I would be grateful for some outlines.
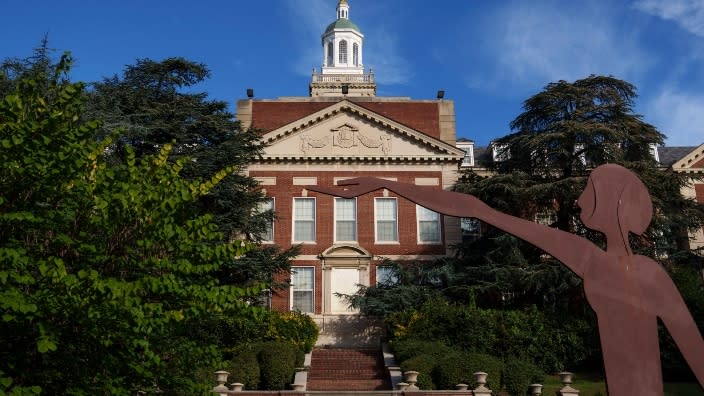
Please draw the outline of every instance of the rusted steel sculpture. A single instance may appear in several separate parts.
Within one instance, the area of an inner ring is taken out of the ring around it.
[[[562,262],[583,279],[585,294],[597,317],[609,394],[618,396],[629,395],[647,396],[664,394],[658,339],[657,318],[661,319],[676,343],[700,384],[704,387],[704,341],[676,286],[661,266],[650,258],[633,254],[628,241],[629,233],[642,234],[649,225],[652,215],[652,203],[646,188],[636,175],[621,166],[607,163],[592,170],[586,187],[577,202],[581,210],[580,218],[586,227],[604,233],[607,243],[606,251],[601,249],[585,238],[496,211],[475,197],[470,195],[368,177],[340,181],[336,187],[307,186],[308,190],[346,198],[351,198],[380,189],[387,189],[420,205],[445,215],[459,217],[473,217],[507,232],[540,248]]]

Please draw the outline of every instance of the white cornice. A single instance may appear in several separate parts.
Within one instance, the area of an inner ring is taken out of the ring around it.
[[[679,160],[672,165],[672,169],[676,172],[691,173],[700,173],[704,172],[704,167],[700,167],[696,168],[692,167],[692,165],[704,159],[704,144],[702,144]]]

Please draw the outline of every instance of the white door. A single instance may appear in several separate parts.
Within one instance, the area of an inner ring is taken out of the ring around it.
[[[360,282],[358,268],[333,268],[331,272],[331,313],[354,313],[358,310],[350,309],[346,300],[337,296],[337,293],[349,295],[356,293]]]

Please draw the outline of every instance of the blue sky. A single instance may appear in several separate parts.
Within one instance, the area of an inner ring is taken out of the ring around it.
[[[667,135],[667,146],[698,145],[704,143],[704,0],[587,0],[583,1],[349,0],[351,18],[365,34],[364,63],[375,71],[379,95],[432,99],[441,88],[455,104],[458,136],[475,140],[479,146],[508,133],[510,121],[520,114],[522,102],[550,82],[562,79],[571,81],[593,74],[611,75],[629,81],[638,87],[637,112]],[[4,18],[0,28],[0,58],[28,56],[46,32],[52,48],[71,51],[76,60],[73,76],[75,80],[94,81],[119,72],[138,58],[160,59],[179,55],[208,65],[213,76],[197,88],[214,98],[227,101],[233,110],[236,100],[245,97],[246,88],[253,87],[256,97],[306,96],[312,68],[321,68],[320,33],[335,17],[336,0],[187,1],[183,0],[157,1],[3,0],[0,6]]]

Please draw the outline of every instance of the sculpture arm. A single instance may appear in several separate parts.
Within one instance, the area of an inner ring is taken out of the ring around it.
[[[384,188],[389,190],[417,204],[439,213],[450,216],[476,218],[532,244],[548,253],[566,265],[579,276],[583,277],[585,266],[594,252],[600,250],[587,240],[573,234],[499,212],[472,195],[444,190],[426,186],[419,186],[370,177],[363,177],[339,181],[338,187],[307,186],[308,190],[314,191],[345,198],[351,198]]]

